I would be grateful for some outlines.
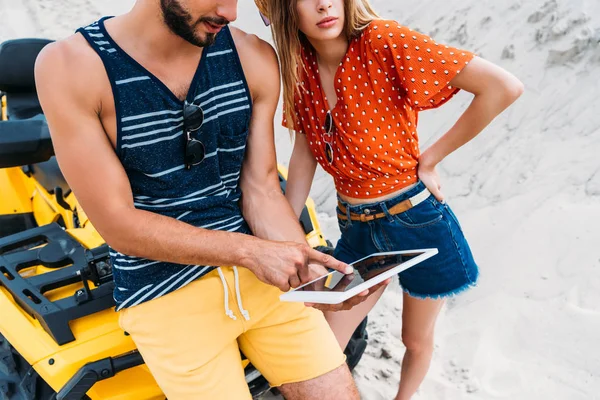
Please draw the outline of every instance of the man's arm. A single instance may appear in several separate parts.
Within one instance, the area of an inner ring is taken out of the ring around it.
[[[273,120],[279,97],[280,90],[278,62],[273,49],[270,45],[252,35],[246,35],[238,31],[238,35],[244,42],[244,49],[241,58],[249,60],[243,67],[253,95],[253,112],[247,149],[240,184],[243,193],[242,200],[242,211],[253,232],[259,237],[274,240],[300,243],[307,247],[305,235],[291,206],[281,191],[278,176],[275,149]],[[312,270],[300,271],[298,278],[290,277],[290,286],[295,287],[327,272],[320,265],[328,265],[339,262],[331,257],[311,249],[314,255]],[[344,303],[332,306],[318,306],[324,309],[348,309],[364,300],[370,292],[366,291]]]
[[[41,104],[49,124],[55,150],[61,169],[83,208],[100,234],[113,249],[128,255],[187,265],[237,265],[249,268],[262,280],[285,290],[289,287],[289,275],[296,276],[299,270],[305,269],[311,255],[306,249],[263,240],[247,235],[201,229],[177,220],[135,208],[128,178],[115,152],[100,119],[102,104],[101,100],[103,91],[110,87],[101,62],[79,35],[48,46],[40,54],[36,65],[36,83]],[[275,258],[271,257],[272,252],[279,255]],[[333,268],[341,268],[331,262]]]
[[[260,237],[272,240],[283,240],[306,243],[305,237],[294,211],[281,191],[278,179],[275,149],[273,120],[280,94],[279,69],[277,59],[271,46],[252,35],[246,35],[241,39],[245,41],[244,52],[240,56],[248,61],[244,64],[244,70],[253,94],[253,113],[245,162],[240,183],[243,192],[242,201],[244,217],[255,234]],[[366,300],[369,296],[391,281],[387,280],[353,297],[345,302],[333,305],[306,304],[325,311],[334,311],[347,310]],[[290,286],[295,287],[327,272],[319,264],[327,266],[336,261],[331,257],[316,252],[313,269],[303,274],[299,274],[299,280],[290,279]],[[245,34],[237,31],[238,37]]]
[[[255,53],[250,62],[244,64],[244,69],[253,97],[253,110],[246,153],[240,184],[243,193],[242,202],[242,210],[245,218],[255,235],[261,238],[281,241],[285,240],[306,243],[305,235],[296,216],[281,190],[278,175],[274,137],[274,128],[273,121],[280,94],[279,67],[275,53],[271,46],[253,35],[246,35],[244,39],[247,50],[252,49]]]
[[[257,237],[270,240],[295,242],[308,248],[305,235],[290,205],[283,194],[279,185],[274,138],[274,115],[278,103],[280,90],[278,62],[274,51],[270,45],[254,36],[235,30],[234,32],[242,61],[245,75],[251,91],[253,102],[253,109],[249,135],[240,182],[242,193],[242,212],[252,231]],[[290,287],[296,287],[309,280],[310,275],[306,273],[290,278]],[[328,255],[318,254],[324,263],[333,259]]]

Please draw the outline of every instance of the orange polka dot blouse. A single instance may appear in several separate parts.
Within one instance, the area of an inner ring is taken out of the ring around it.
[[[473,57],[473,53],[437,43],[429,37],[406,28],[391,20],[375,20],[358,37],[350,42],[348,50],[335,75],[335,87],[337,102],[332,110],[333,128],[329,136],[325,130],[328,102],[321,85],[315,51],[311,48],[303,48],[301,57],[305,67],[300,69],[299,92],[295,98],[295,113],[292,128],[284,117],[283,125],[306,135],[312,153],[323,168],[333,176],[337,191],[349,197],[364,199],[380,197],[399,190],[417,181],[417,166],[420,153],[417,133],[418,111],[439,107],[458,92],[458,88],[451,87],[449,83]],[[327,142],[333,149],[332,163],[327,159]]]

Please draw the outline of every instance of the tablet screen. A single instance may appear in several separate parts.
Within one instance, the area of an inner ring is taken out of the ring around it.
[[[391,254],[375,254],[362,259],[351,264],[354,268],[353,274],[345,275],[339,272],[335,271],[319,279],[304,286],[300,287],[295,290],[304,291],[335,292],[344,292],[350,290],[366,281],[387,271],[407,261],[424,253],[425,252],[411,252],[413,253]]]

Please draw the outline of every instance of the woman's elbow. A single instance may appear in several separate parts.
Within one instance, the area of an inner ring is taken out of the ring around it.
[[[509,105],[513,103],[523,94],[524,90],[524,84],[517,78],[512,76],[504,82],[502,86],[502,91],[506,100]]]

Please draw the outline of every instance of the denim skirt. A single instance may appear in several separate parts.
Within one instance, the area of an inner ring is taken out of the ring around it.
[[[336,246],[334,257],[346,263],[350,263],[373,253],[380,252],[429,248],[438,248],[438,254],[400,273],[399,281],[404,291],[416,298],[444,298],[461,292],[477,283],[478,268],[458,220],[448,205],[440,202],[431,195],[417,205],[401,213],[392,215],[388,212],[393,206],[422,192],[426,187],[421,181],[415,186],[393,198],[380,202],[357,205],[351,205],[346,202],[339,200],[346,209],[345,215],[354,214],[372,214],[384,213],[384,217],[365,222],[340,219],[341,209],[337,208],[341,237]]]

